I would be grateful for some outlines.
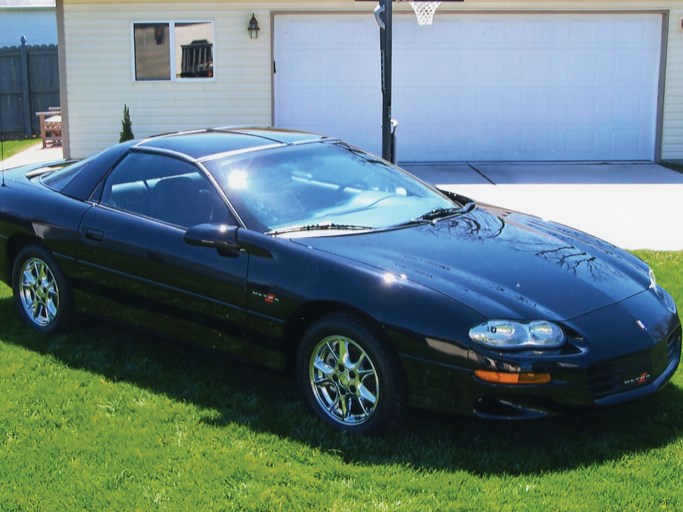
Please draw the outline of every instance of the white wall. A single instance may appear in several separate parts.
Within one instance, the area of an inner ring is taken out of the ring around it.
[[[266,125],[270,124],[270,45],[267,26],[269,21],[268,13],[259,13],[263,36],[256,41],[249,40],[246,29],[251,12],[247,9],[219,8],[214,4],[187,3],[161,7],[160,4],[65,5],[66,68],[70,150],[71,156],[81,157],[118,142],[124,104],[128,104],[136,138],[174,130],[235,124],[253,123]],[[214,20],[215,48],[215,78],[209,81],[177,82],[162,81],[138,82],[134,81],[131,30],[133,21],[175,21]]]
[[[70,156],[81,157],[117,142],[124,103],[130,107],[135,135],[139,137],[172,130],[236,124],[269,125],[272,121],[271,64],[271,12],[357,11],[371,13],[377,2],[284,0],[264,2],[224,0],[211,3],[150,0],[146,3],[123,0],[118,4],[96,0],[63,0],[65,36],[67,97],[69,121]],[[513,2],[506,0],[468,0],[464,2],[443,2],[439,10],[487,12],[501,10],[501,16],[514,11],[664,11],[669,13],[666,73],[666,85],[663,96],[664,111],[661,134],[661,158],[666,159],[683,158],[683,32],[681,25],[683,10],[680,0],[573,0],[565,1],[543,0],[524,0]],[[215,80],[208,82],[135,82],[133,77],[131,41],[131,23],[135,21],[166,21],[213,20],[215,33]],[[249,40],[246,28],[252,12],[256,12],[261,28],[258,40]],[[407,4],[395,4],[395,11],[411,9]]]

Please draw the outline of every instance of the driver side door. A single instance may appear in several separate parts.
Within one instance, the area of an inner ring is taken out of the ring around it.
[[[201,345],[249,359],[251,346],[245,341],[245,289],[248,257],[247,253],[190,245],[184,239],[187,228],[200,223],[236,224],[224,201],[201,169],[190,162],[169,156],[132,150],[111,172],[102,186],[101,197],[83,217],[79,231],[79,268],[90,310],[99,315],[149,330],[162,335]]]

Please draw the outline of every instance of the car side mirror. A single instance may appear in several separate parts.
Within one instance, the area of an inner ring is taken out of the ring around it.
[[[191,245],[223,249],[237,250],[240,248],[237,238],[238,226],[221,224],[200,224],[190,227],[185,234],[184,239],[187,244]]]

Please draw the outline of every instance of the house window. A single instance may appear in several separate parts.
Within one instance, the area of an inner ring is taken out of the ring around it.
[[[214,74],[213,61],[213,22],[144,22],[133,24],[134,63],[135,81],[144,81],[161,80],[165,81],[203,79],[212,78]]]

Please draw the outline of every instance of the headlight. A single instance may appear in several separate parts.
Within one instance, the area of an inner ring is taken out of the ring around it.
[[[676,314],[677,308],[675,302],[672,297],[667,291],[657,284],[654,273],[651,268],[649,271],[650,283],[650,288],[672,314]]]
[[[506,320],[490,320],[470,329],[469,335],[472,340],[493,349],[522,349],[545,348],[557,348],[565,342],[565,336],[560,326],[548,321],[533,321],[528,323]]]

